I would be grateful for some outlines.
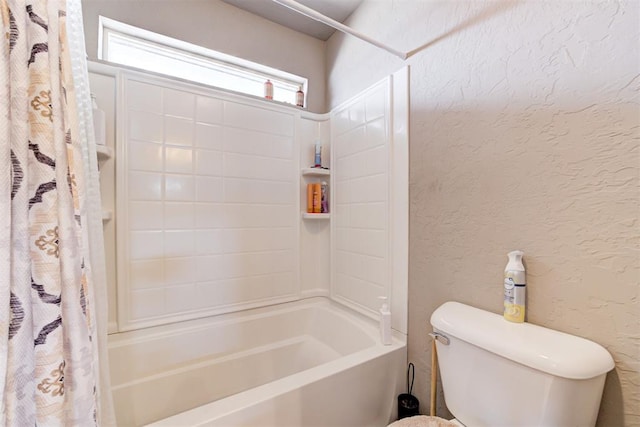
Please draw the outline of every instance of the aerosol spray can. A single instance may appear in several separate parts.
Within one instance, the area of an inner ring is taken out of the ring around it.
[[[525,321],[526,297],[526,288],[525,269],[522,260],[524,252],[517,250],[508,253],[509,260],[504,273],[504,318],[509,321],[517,323],[521,323]]]

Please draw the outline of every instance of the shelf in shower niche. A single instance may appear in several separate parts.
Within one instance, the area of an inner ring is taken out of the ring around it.
[[[305,176],[330,176],[330,170],[328,169],[316,168],[306,168],[302,169],[302,175]]]
[[[110,147],[103,145],[96,145],[96,149],[98,160],[107,160],[113,157],[113,149]]]
[[[108,211],[102,211],[102,221],[105,222],[109,221],[111,220],[113,216],[112,212],[107,210]]]
[[[320,220],[321,219],[329,219],[331,214],[329,213],[311,213],[303,212],[302,215],[303,218],[306,219]]]

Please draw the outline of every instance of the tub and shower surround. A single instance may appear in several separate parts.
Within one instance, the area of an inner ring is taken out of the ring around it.
[[[350,412],[347,407],[331,412],[357,395],[358,412],[350,415],[350,425],[384,425],[395,415],[394,398],[404,387],[406,317],[407,173],[406,107],[408,98],[406,70],[386,79],[326,115],[309,114],[295,108],[167,78],[106,66],[93,81],[115,100],[115,217],[104,230],[113,230],[112,265],[117,274],[117,312],[113,312],[110,348],[114,394],[119,424],[140,425],[169,417],[166,422],[193,425],[340,425],[345,422],[335,414]],[[322,140],[324,161],[329,170],[331,214],[321,217],[305,218],[306,171],[313,159],[315,139]],[[398,333],[391,346],[380,345],[377,322],[378,296],[391,297],[393,327]],[[286,314],[310,303],[299,315]],[[185,418],[170,418],[185,410]]]
[[[294,142],[294,112],[260,106],[191,85],[134,74],[123,74],[122,79],[122,143],[118,151],[118,222],[119,252],[118,322],[121,330],[209,315],[293,299],[298,296],[298,201],[297,196],[298,152]]]
[[[331,111],[331,130],[333,169],[333,209],[331,253],[332,261],[331,295],[333,299],[377,320],[382,302],[380,297],[387,297],[392,311],[392,328],[406,335],[407,327],[408,192],[408,145],[407,132],[408,110],[408,67],[384,79]]]
[[[122,331],[278,303],[310,296],[328,296],[376,319],[380,295],[391,300],[394,329],[406,334],[406,311],[407,157],[405,96],[408,78],[406,69],[383,80],[326,115],[309,114],[290,107],[144,73],[121,71],[117,73],[118,142],[116,149],[118,301],[117,326]],[[306,180],[300,173],[313,162],[313,147],[318,138],[323,144],[324,166],[329,168],[330,194],[331,220],[302,218]]]

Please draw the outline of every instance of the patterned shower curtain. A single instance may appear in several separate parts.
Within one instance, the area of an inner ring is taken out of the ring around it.
[[[0,403],[0,425],[15,426],[54,425],[81,426],[98,425],[106,418],[100,403],[105,385],[101,376],[101,354],[96,302],[95,273],[101,270],[91,267],[97,257],[91,255],[88,190],[96,186],[88,157],[86,124],[79,120],[78,100],[67,36],[66,2],[62,0],[0,0],[2,35],[0,42]]]

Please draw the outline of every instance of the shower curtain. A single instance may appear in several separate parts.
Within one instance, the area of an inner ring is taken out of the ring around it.
[[[106,353],[105,275],[98,182],[83,36],[80,0],[0,0],[1,31],[0,51],[0,305],[0,426],[53,425],[84,426],[114,424],[109,389]]]

